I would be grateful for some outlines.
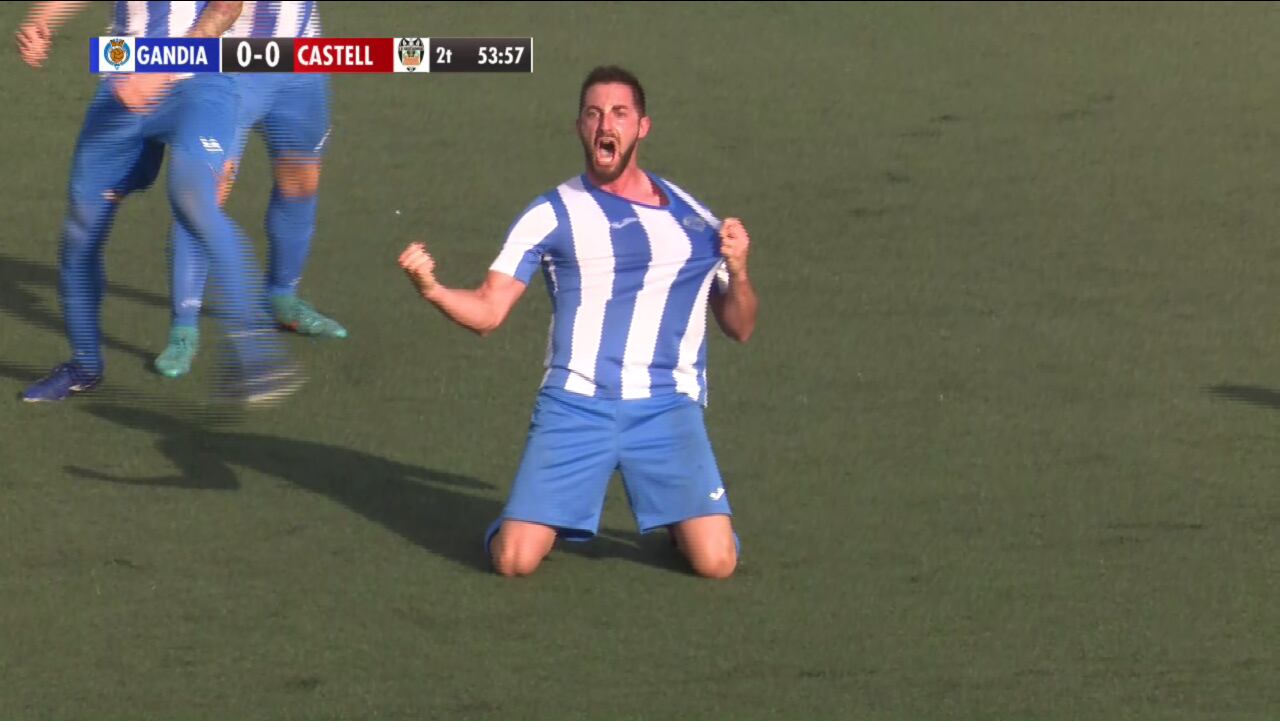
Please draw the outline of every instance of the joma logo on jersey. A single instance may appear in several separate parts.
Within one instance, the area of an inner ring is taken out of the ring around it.
[[[111,39],[105,47],[103,55],[105,60],[117,69],[129,61],[131,50],[127,41],[121,38],[115,39]]]

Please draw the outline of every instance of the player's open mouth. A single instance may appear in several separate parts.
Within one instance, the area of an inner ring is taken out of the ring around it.
[[[597,162],[604,164],[612,163],[616,155],[617,146],[615,140],[606,138],[596,141],[595,153]]]

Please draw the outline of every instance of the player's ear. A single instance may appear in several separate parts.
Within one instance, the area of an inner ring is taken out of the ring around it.
[[[639,133],[638,137],[642,139],[648,135],[651,127],[651,122],[649,116],[645,115],[640,118],[639,125]]]

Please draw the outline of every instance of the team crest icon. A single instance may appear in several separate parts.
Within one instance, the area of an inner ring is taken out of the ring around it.
[[[110,40],[104,49],[104,59],[113,66],[118,69],[130,60],[131,52],[128,42],[124,39],[120,38]]]
[[[700,232],[706,229],[708,226],[705,220],[699,216],[695,215],[684,216],[681,223],[687,228],[695,232]]]
[[[406,70],[411,72],[415,71],[422,62],[424,58],[424,44],[421,38],[402,38],[399,43],[397,49],[399,60]]]

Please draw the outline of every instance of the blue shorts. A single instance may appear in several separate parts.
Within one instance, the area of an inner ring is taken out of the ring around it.
[[[608,485],[615,471],[621,472],[629,504],[641,534],[689,519],[709,515],[731,515],[729,502],[705,427],[703,409],[695,400],[679,394],[640,400],[603,400],[556,389],[542,389],[535,404],[527,444],[502,519],[520,520],[553,527],[567,540],[586,540],[596,535]]]
[[[233,81],[227,76],[200,74],[177,82],[159,104],[145,112],[132,112],[119,102],[111,88],[126,76],[110,76],[102,81],[86,113],[71,165],[69,193],[72,201],[101,197],[105,192],[121,197],[146,189],[154,183],[162,166],[166,145],[175,153],[184,153],[200,166],[206,164],[214,175],[221,173],[229,149],[234,141],[237,100]]]
[[[330,88],[328,74],[273,74],[235,74],[240,97],[234,158],[242,157],[249,135],[255,130],[263,132],[270,158],[291,157],[317,158],[322,155],[330,130]]]

